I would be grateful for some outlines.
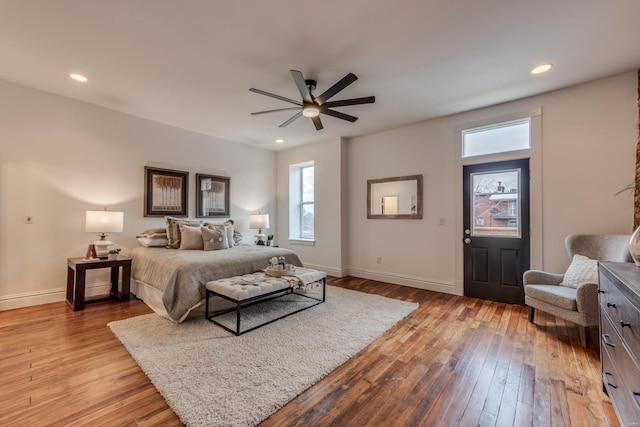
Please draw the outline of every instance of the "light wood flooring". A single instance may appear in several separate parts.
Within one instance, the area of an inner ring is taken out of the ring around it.
[[[527,322],[526,308],[354,278],[331,279],[329,284],[419,303],[418,309],[358,354],[264,421],[261,426],[311,425],[316,426],[476,426],[619,426],[612,405],[602,390],[598,355],[595,349],[582,349],[575,326],[538,311],[535,325]],[[151,312],[141,301],[133,300],[128,303],[104,303],[87,305],[84,311],[73,313],[63,302],[0,312],[0,426],[89,425],[96,426],[181,425],[179,420],[106,325],[108,322]]]

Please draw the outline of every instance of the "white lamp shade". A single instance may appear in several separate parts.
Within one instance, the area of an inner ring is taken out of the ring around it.
[[[86,211],[86,232],[104,233],[123,232],[123,221],[124,213],[115,211]]]
[[[258,213],[260,214],[254,214],[250,215],[250,229],[262,229],[269,228],[269,216],[268,214],[264,214]]]

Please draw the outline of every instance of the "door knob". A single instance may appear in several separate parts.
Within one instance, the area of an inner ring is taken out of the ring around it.
[[[464,241],[465,244],[469,244],[471,243],[471,239],[469,238],[465,238]]]

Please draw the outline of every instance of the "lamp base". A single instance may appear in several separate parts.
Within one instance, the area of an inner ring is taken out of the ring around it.
[[[265,234],[261,233],[259,233],[255,235],[255,244],[258,245],[263,245],[265,244],[264,241]]]
[[[109,248],[109,246],[113,245],[114,243],[110,241],[106,240],[98,240],[93,243],[95,247],[96,255],[99,258],[108,258]]]

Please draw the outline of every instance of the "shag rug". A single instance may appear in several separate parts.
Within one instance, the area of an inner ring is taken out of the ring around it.
[[[331,286],[327,286],[326,302],[237,337],[203,318],[190,319],[180,324],[176,324],[155,314],[144,315],[112,323],[108,325],[181,420],[188,426],[255,426],[365,347],[418,307],[416,304]],[[254,306],[261,312],[250,315],[255,317],[270,315],[282,309],[290,309],[292,304],[307,304],[292,297],[287,303],[281,299]]]

